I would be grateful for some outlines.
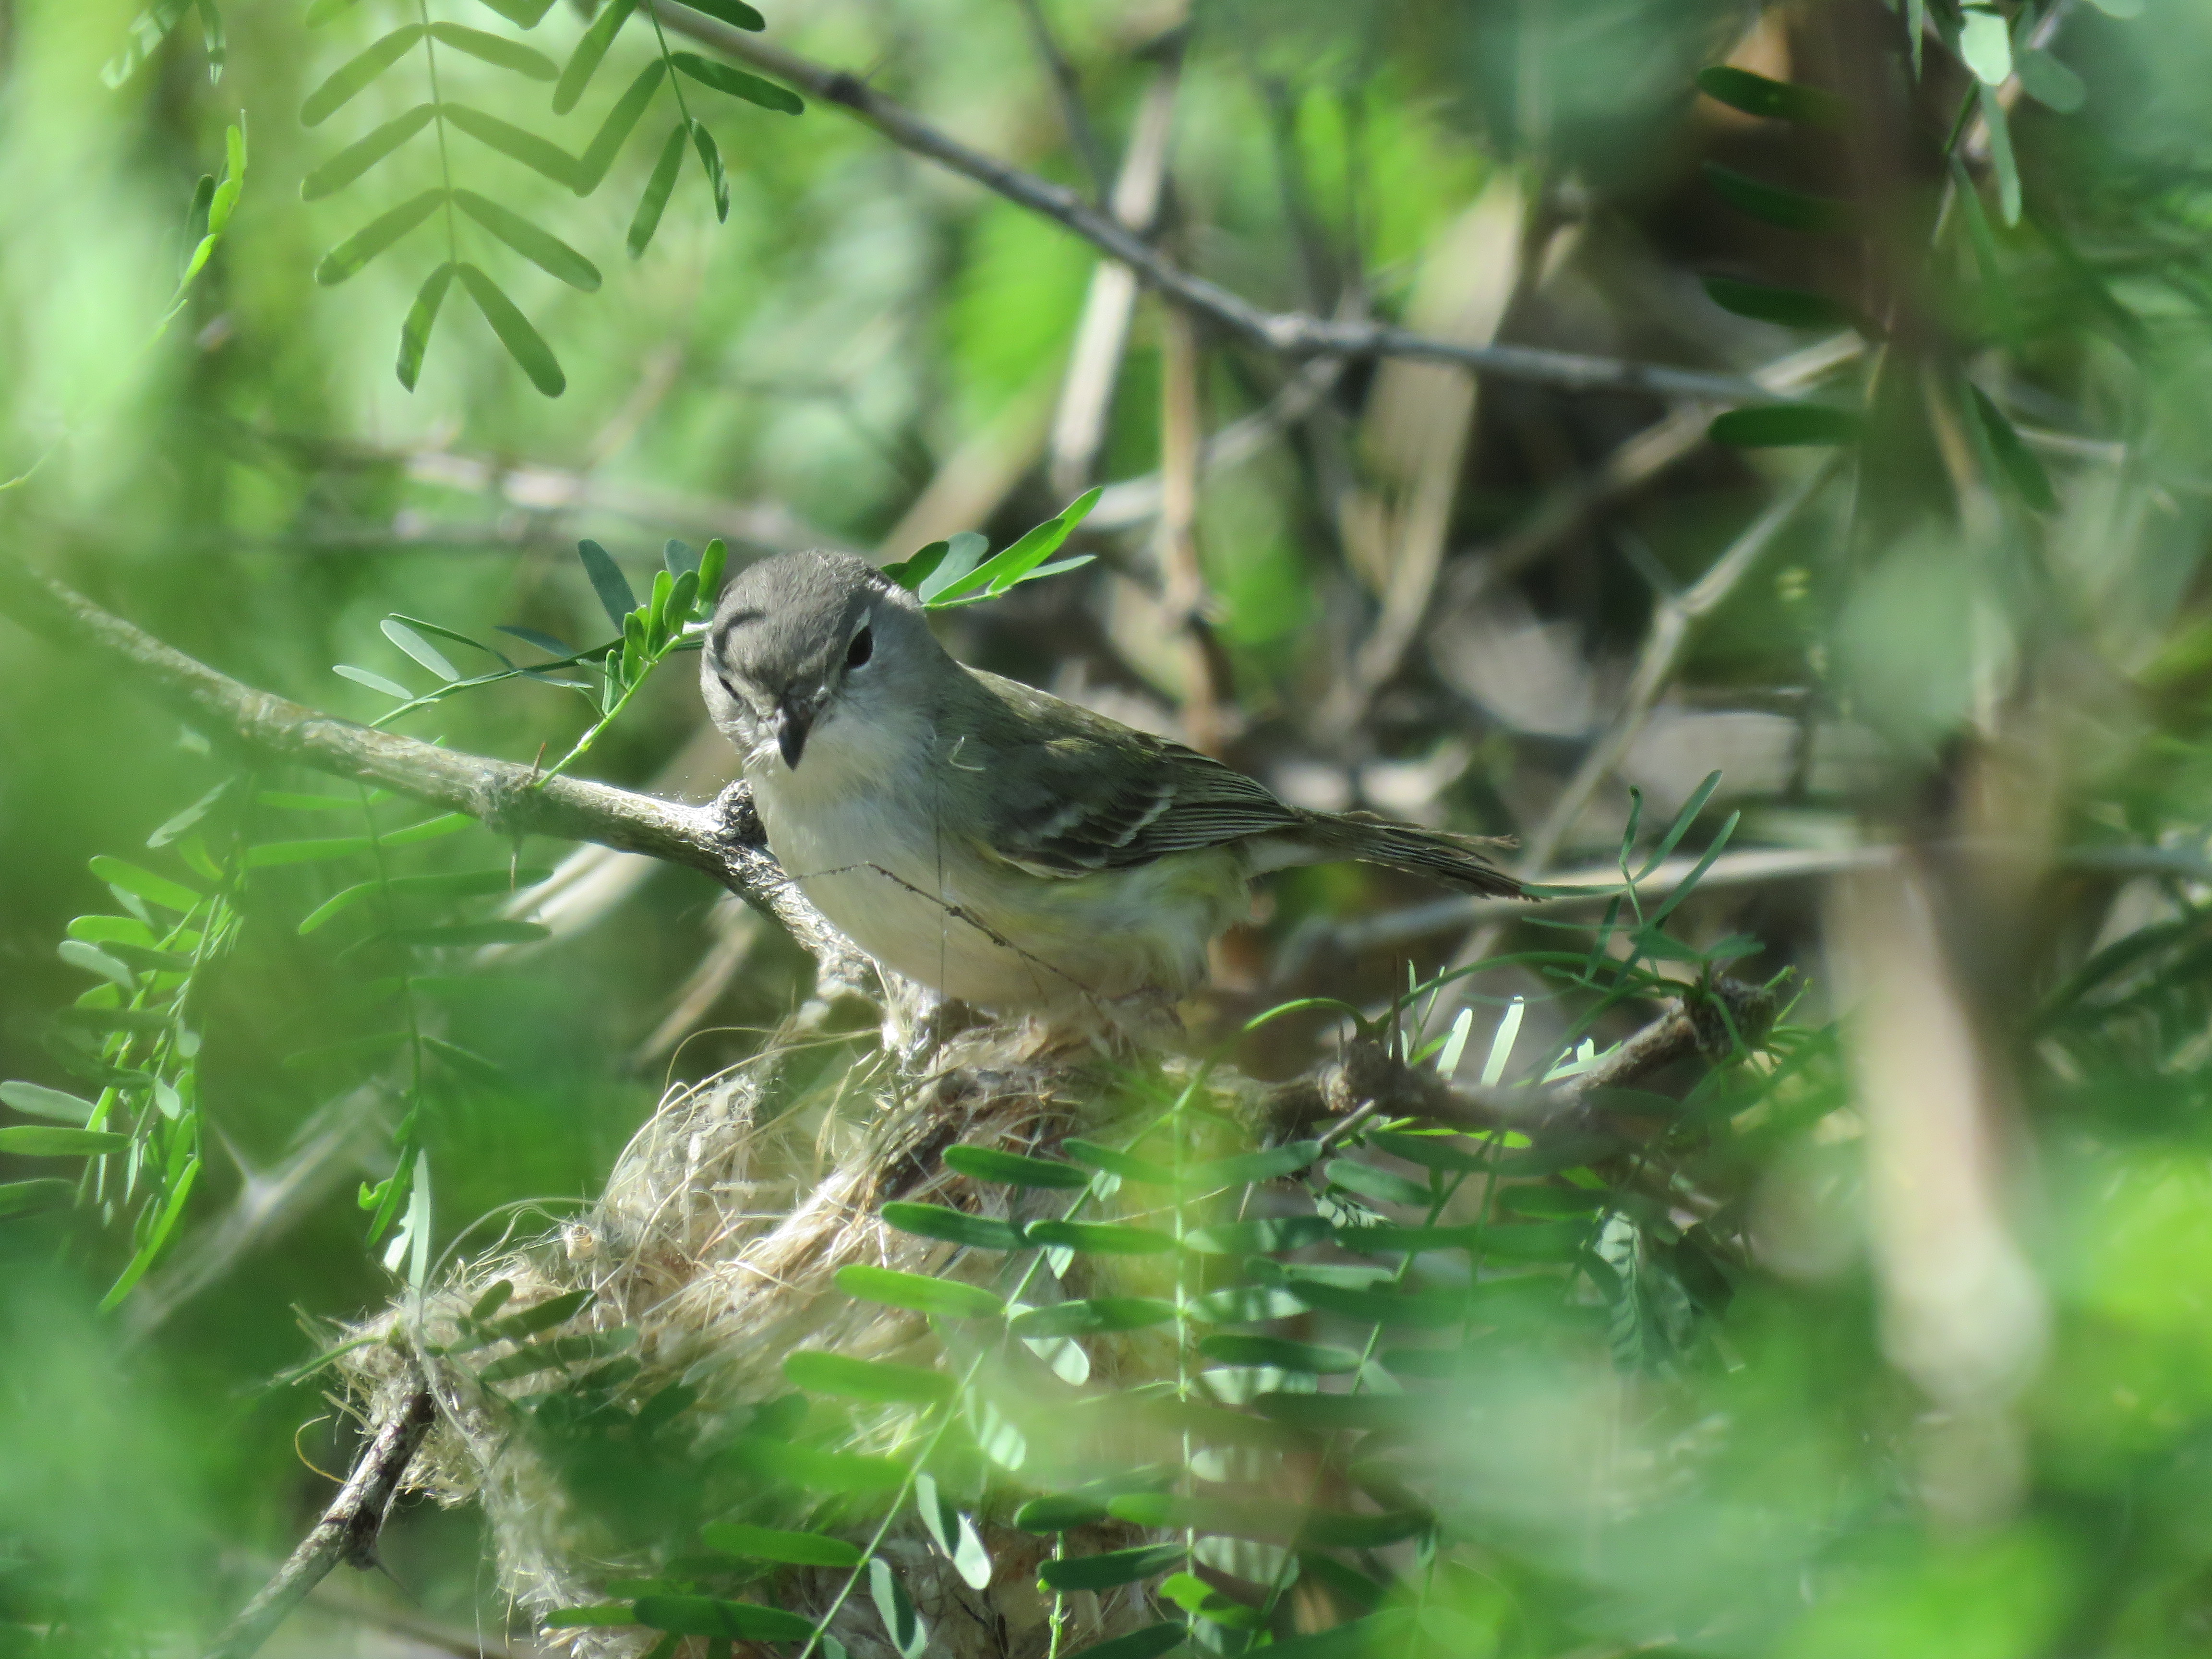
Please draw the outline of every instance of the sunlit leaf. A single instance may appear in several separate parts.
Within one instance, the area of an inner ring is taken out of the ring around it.
[[[1183,1242],[1188,1248],[1206,1255],[1237,1255],[1289,1251],[1326,1240],[1332,1236],[1331,1223],[1319,1215],[1254,1218],[1201,1227],[1187,1233]]]
[[[18,1112],[80,1127],[88,1121],[94,1109],[94,1103],[63,1091],[25,1081],[0,1082],[0,1102]]]
[[[126,1150],[131,1144],[128,1134],[75,1127],[50,1127],[40,1126],[0,1127],[0,1154],[20,1157],[64,1157],[97,1156]]]
[[[755,1477],[781,1480],[806,1491],[827,1493],[858,1493],[896,1491],[906,1484],[907,1466],[891,1458],[833,1451],[757,1436],[744,1436],[732,1443],[725,1455],[735,1467]]]
[[[151,56],[191,7],[191,0],[160,0],[137,15],[127,27],[125,46],[101,67],[100,80],[111,91],[125,84]]]
[[[380,623],[380,629],[391,641],[416,661],[441,679],[451,682],[459,680],[462,676],[446,657],[412,628],[397,619],[387,617]]]
[[[2045,49],[2029,46],[2017,54],[2015,67],[2023,91],[2045,106],[2063,115],[2080,110],[2087,101],[2087,87],[2080,76]]]
[[[1997,87],[2011,76],[2013,66],[2009,23],[1996,9],[1969,4],[1961,9],[1959,49],[1961,58],[1984,86]]]
[[[385,676],[354,665],[340,664],[334,666],[333,672],[343,677],[401,702],[413,701],[415,694],[404,686]]]
[[[422,39],[425,32],[421,23],[405,25],[384,36],[327,77],[303,102],[299,114],[302,125],[312,127],[321,123],[391,68]]]
[[[941,1157],[946,1167],[974,1179],[1024,1187],[1077,1191],[1088,1186],[1092,1177],[1085,1170],[1069,1164],[1009,1152],[998,1148],[957,1144],[945,1148]]]
[[[1346,1373],[1359,1369],[1359,1355],[1345,1349],[1267,1336],[1218,1334],[1202,1338],[1198,1347],[1201,1356],[1224,1364],[1267,1367],[1287,1371],[1319,1374]]]
[[[1080,1253],[1117,1255],[1144,1255],[1171,1250],[1176,1243],[1171,1236],[1158,1230],[1127,1225],[1045,1220],[1030,1224],[1024,1235],[1030,1243],[1070,1249]]]
[[[705,124],[694,117],[688,123],[695,149],[708,177],[715,204],[718,222],[726,222],[730,203],[728,183],[719,147]]]
[[[489,8],[523,29],[534,28],[552,5],[552,0],[482,0]]]
[[[881,1206],[881,1217],[890,1225],[905,1232],[984,1249],[1008,1251],[1026,1248],[1022,1229],[1008,1222],[977,1216],[946,1206],[893,1201]]]
[[[893,1649],[902,1659],[921,1659],[928,1646],[928,1631],[892,1565],[879,1556],[868,1561],[870,1595]]]
[[[201,896],[181,884],[155,874],[109,855],[101,854],[88,860],[88,868],[96,878],[151,903],[182,915],[189,913],[201,902]]]
[[[1149,1327],[1174,1320],[1176,1312],[1175,1304],[1154,1298],[1131,1297],[1107,1297],[1069,1301],[1020,1313],[1008,1322],[1012,1334],[1025,1338],[1071,1337],[1111,1333]]]

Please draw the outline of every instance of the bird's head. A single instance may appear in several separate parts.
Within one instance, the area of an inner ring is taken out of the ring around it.
[[[894,711],[915,713],[934,660],[942,655],[915,596],[860,557],[811,550],[771,557],[747,568],[724,590],[703,645],[701,683],[707,707],[716,723],[755,767],[776,760],[795,771],[816,734],[835,722],[885,719]]]

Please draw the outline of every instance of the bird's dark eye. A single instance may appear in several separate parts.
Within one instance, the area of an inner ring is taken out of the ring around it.
[[[846,653],[845,664],[848,669],[855,669],[867,663],[872,655],[872,628],[864,627],[854,635]]]

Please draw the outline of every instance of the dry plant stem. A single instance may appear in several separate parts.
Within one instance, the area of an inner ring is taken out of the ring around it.
[[[341,1562],[358,1567],[374,1566],[376,1541],[398,1485],[435,1419],[431,1392],[422,1388],[407,1395],[398,1409],[379,1426],[343,1488],[319,1522],[270,1581],[215,1640],[205,1659],[250,1659],[300,1601]]]
[[[1734,404],[1761,404],[1788,400],[1751,380],[1724,374],[1518,346],[1469,345],[1364,320],[1330,320],[1305,313],[1270,312],[1168,261],[1125,226],[1085,202],[1079,194],[967,147],[846,71],[834,70],[669,0],[651,0],[653,10],[669,27],[850,112],[900,147],[928,158],[1061,225],[1133,268],[1144,282],[1175,302],[1261,349],[1296,358],[1396,356],[1428,359],[1571,391],[1639,392]]]
[[[1112,177],[1102,145],[1083,102],[1079,73],[1059,46],[1038,0],[1018,0],[1037,49],[1052,79],[1068,137],[1091,179],[1099,199],[1105,200],[1112,186]]]
[[[1460,1128],[1485,1131],[1510,1127],[1540,1142],[1607,1130],[1607,1114],[1592,1097],[1596,1091],[1631,1086],[1692,1054],[1724,1054],[1729,1047],[1728,1024],[1715,1012],[1685,1000],[1627,1038],[1589,1069],[1548,1089],[1512,1089],[1456,1084],[1425,1066],[1407,1066],[1385,1040],[1348,1043],[1340,1058],[1313,1075],[1268,1091],[1261,1110],[1273,1132],[1282,1135],[1327,1116],[1338,1117],[1330,1139],[1341,1139],[1346,1123],[1376,1115],[1419,1118]],[[1755,1034],[1771,1018],[1772,997],[1762,990],[1724,977],[1715,980],[1712,993],[1739,1030]]]
[[[1234,695],[1227,659],[1207,620],[1209,601],[1200,560],[1197,526],[1202,446],[1197,331],[1188,315],[1170,309],[1162,316],[1162,501],[1158,543],[1166,620],[1181,638],[1184,683],[1183,725],[1191,744],[1203,752],[1219,755],[1230,737]]]
[[[173,648],[68,588],[0,554],[0,611],[44,637],[79,647],[133,674],[186,717],[265,758],[306,765],[377,786],[477,818],[498,834],[592,842],[701,871],[776,918],[818,960],[824,981],[854,987],[872,983],[873,967],[810,905],[767,853],[745,786],[734,784],[714,803],[693,807],[580,780],[546,777],[538,769],[456,751],[345,721],[243,684]]]

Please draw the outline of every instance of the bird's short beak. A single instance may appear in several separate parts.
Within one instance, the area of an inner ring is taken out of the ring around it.
[[[814,710],[808,702],[787,694],[777,701],[772,721],[776,744],[787,768],[795,770],[803,754],[814,717]]]

